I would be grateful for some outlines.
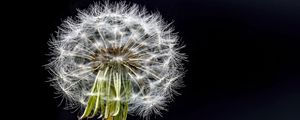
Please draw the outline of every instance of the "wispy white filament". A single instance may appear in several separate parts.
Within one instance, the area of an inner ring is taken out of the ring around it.
[[[170,24],[164,22],[159,14],[156,13],[148,14],[144,8],[139,8],[138,5],[132,4],[128,6],[126,3],[118,3],[112,4],[106,3],[104,4],[95,4],[86,10],[80,11],[76,19],[70,19],[65,20],[62,26],[59,30],[56,37],[52,39],[51,44],[54,55],[49,67],[53,74],[53,85],[64,98],[67,98],[67,107],[72,108],[78,106],[85,106],[89,97],[94,94],[90,92],[96,79],[101,81],[106,71],[99,72],[95,72],[105,64],[114,62],[119,63],[125,62],[131,64],[121,64],[128,70],[127,74],[132,85],[132,93],[129,99],[129,112],[135,114],[145,117],[153,113],[160,114],[160,110],[165,110],[166,104],[171,100],[176,88],[182,86],[181,81],[183,75],[182,60],[186,57],[178,51],[183,47],[179,43],[177,35],[170,26]],[[125,101],[118,92],[117,97],[111,99],[117,101]],[[120,77],[116,77],[115,85],[120,85],[119,81]],[[118,72],[113,76],[120,76]],[[121,88],[116,86],[116,90]],[[119,51],[116,53],[111,53],[115,51]],[[103,99],[109,99],[104,97]]]

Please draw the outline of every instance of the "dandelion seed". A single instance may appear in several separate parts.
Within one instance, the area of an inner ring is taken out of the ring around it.
[[[161,110],[165,110],[166,103],[172,99],[172,94],[175,93],[175,89],[181,86],[181,79],[183,75],[182,61],[186,57],[178,51],[183,47],[179,45],[178,36],[173,31],[169,24],[165,23],[159,14],[150,14],[144,9],[135,4],[125,5],[128,3],[122,2],[120,3],[106,3],[102,4],[98,3],[86,10],[80,11],[76,19],[70,19],[65,20],[56,37],[50,42],[53,52],[53,57],[47,67],[53,73],[52,85],[68,100],[66,107],[73,108],[77,106],[83,106],[84,110],[80,118],[88,118],[97,116],[105,120],[126,120],[128,112],[144,117],[148,117],[152,113],[161,115]]]

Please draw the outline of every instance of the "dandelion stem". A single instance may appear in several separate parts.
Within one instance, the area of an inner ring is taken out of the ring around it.
[[[105,70],[99,70],[96,77],[94,84],[91,90],[91,95],[89,98],[87,105],[83,114],[80,118],[80,119],[93,117],[98,114],[100,114],[98,118],[102,117],[103,120],[126,120],[127,115],[128,111],[128,103],[132,88],[131,83],[129,79],[129,75],[125,73],[129,70],[127,68],[119,64],[114,63],[106,66],[105,65]]]

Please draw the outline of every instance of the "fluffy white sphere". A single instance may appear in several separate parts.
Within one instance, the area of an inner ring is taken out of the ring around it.
[[[124,3],[119,3],[111,4],[107,3],[105,4],[95,4],[86,10],[80,11],[76,19],[70,19],[65,20],[56,37],[52,39],[51,44],[54,55],[49,67],[53,74],[53,84],[60,94],[64,95],[68,99],[67,107],[86,106],[88,101],[89,97],[93,95],[92,90],[93,85],[97,79],[107,78],[104,72],[106,67],[114,63],[122,66],[126,72],[127,79],[132,86],[130,97],[126,100],[122,95],[113,98],[103,97],[102,99],[111,99],[124,102],[128,100],[129,106],[129,112],[145,117],[152,113],[160,114],[160,110],[165,110],[165,105],[172,97],[176,88],[182,86],[180,81],[183,75],[182,60],[186,57],[178,51],[184,46],[179,45],[178,37],[169,24],[165,23],[159,14],[156,13],[148,14],[144,8],[140,8],[133,3],[129,6]],[[124,84],[122,80],[121,86]]]

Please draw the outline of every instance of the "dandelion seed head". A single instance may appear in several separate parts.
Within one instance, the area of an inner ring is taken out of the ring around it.
[[[183,75],[182,61],[186,56],[178,51],[183,47],[179,43],[177,34],[173,32],[173,28],[168,23],[164,22],[161,16],[156,13],[149,13],[144,9],[135,4],[126,5],[125,2],[112,4],[108,3],[102,4],[95,4],[88,9],[80,11],[76,19],[67,18],[59,30],[56,37],[51,42],[54,55],[49,67],[54,74],[53,81],[53,85],[57,88],[60,93],[65,95],[69,98],[68,100],[84,106],[87,105],[87,99],[91,96],[97,95],[104,96],[103,99],[110,99],[116,101],[124,101],[124,97],[120,96],[112,98],[105,97],[102,93],[96,94],[90,92],[95,80],[105,80],[105,77],[101,76],[96,79],[98,71],[106,66],[118,64],[126,68],[127,74],[133,87],[131,96],[129,99],[129,112],[145,117],[153,113],[160,114],[160,110],[165,110],[166,103],[170,100],[172,95],[177,88],[181,86],[180,81]]]

